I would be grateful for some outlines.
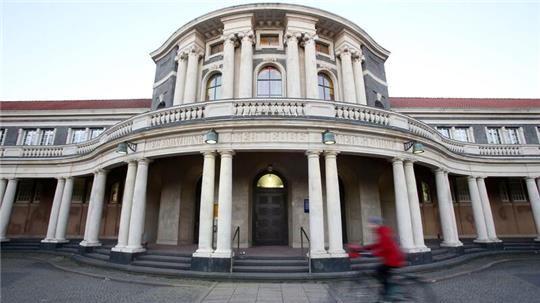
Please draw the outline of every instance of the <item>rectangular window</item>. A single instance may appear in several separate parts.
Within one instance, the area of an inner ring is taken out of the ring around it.
[[[23,138],[22,145],[36,145],[37,143],[38,133],[37,129],[24,129],[23,132]]]
[[[86,129],[84,128],[74,128],[73,130],[72,128],[71,143],[78,143],[86,141]]]
[[[491,144],[501,144],[500,128],[488,128],[487,131],[487,135],[488,143]]]
[[[422,201],[424,203],[430,203],[432,202],[431,197],[430,189],[428,184],[427,183],[422,181],[421,183]]]
[[[217,43],[210,46],[210,55],[218,54],[219,53],[223,52],[223,43],[221,42],[219,43]]]
[[[500,196],[501,201],[504,202],[510,202],[509,196],[508,193],[508,187],[506,182],[504,181],[500,181],[498,185]]]
[[[471,202],[468,186],[467,179],[464,177],[459,177],[455,179],[456,181],[455,189],[456,191],[455,195],[457,202]]]
[[[437,127],[437,129],[441,135],[447,138],[450,138],[450,128],[448,127]]]
[[[21,180],[18,185],[17,187],[16,202],[23,203],[30,203],[32,200],[34,192],[33,193],[34,187],[34,182],[31,180]]]
[[[522,180],[517,179],[512,179],[508,181],[508,186],[511,200],[514,202],[526,202],[527,200],[526,198]]]
[[[0,145],[4,145],[5,137],[6,137],[7,129],[3,128],[0,128]]]
[[[454,135],[453,139],[459,141],[466,142],[470,142],[468,132],[469,128],[465,127],[455,127],[454,130],[453,135]]]
[[[93,139],[97,137],[102,133],[103,133],[104,129],[105,128],[91,128],[89,129],[90,135],[90,139]]]
[[[270,47],[278,47],[279,45],[279,35],[277,34],[265,34],[260,36],[260,44],[261,46]]]
[[[75,178],[74,180],[73,189],[72,202],[75,203],[83,203],[83,200],[85,192],[85,184],[86,179],[82,178]]]
[[[507,140],[507,144],[520,144],[519,135],[519,128],[515,127],[508,127],[510,128],[506,128]]]
[[[42,129],[41,132],[42,133],[41,138],[40,145],[54,145],[54,129]]]
[[[329,45],[321,42],[316,42],[316,48],[317,52],[323,53],[329,55],[330,53]]]

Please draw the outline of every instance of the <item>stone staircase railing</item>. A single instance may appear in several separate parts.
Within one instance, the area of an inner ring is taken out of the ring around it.
[[[41,158],[64,157],[88,154],[104,144],[128,135],[137,130],[173,125],[189,121],[201,121],[218,118],[222,119],[279,117],[284,118],[321,118],[386,127],[397,129],[425,139],[429,142],[439,143],[453,153],[477,156],[503,157],[524,156],[540,156],[540,145],[498,145],[478,144],[453,140],[442,136],[436,129],[422,122],[408,116],[388,110],[348,103],[306,99],[270,98],[259,99],[245,99],[227,100],[193,103],[143,113],[121,122],[107,129],[99,136],[91,140],[77,144],[50,146],[3,146],[0,150],[0,158]]]

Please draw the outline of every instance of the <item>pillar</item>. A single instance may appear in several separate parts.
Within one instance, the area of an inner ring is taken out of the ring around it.
[[[411,219],[411,224],[415,249],[418,253],[431,250],[425,246],[422,221],[419,201],[413,161],[407,160],[404,163],[404,171],[406,182],[409,204]]]
[[[196,101],[197,88],[198,78],[198,72],[199,58],[201,55],[198,48],[191,48],[188,53],[186,76],[184,90],[184,103],[192,103]]]
[[[472,176],[468,176],[468,185],[471,202],[477,235],[475,242],[485,243],[489,241],[484,216],[481,199],[476,178]]]
[[[340,53],[341,63],[342,68],[343,86],[344,101],[347,102],[356,103],[356,91],[352,65],[351,53],[348,48],[344,48]]]
[[[289,32],[285,34],[285,42],[287,47],[286,52],[287,76],[287,98],[301,98],[300,83],[300,69],[299,64],[298,41],[298,35]]]
[[[217,246],[215,251],[212,256],[220,258],[231,258],[232,256],[231,244],[232,222],[232,162],[233,152],[228,150],[226,151],[220,151],[221,157],[220,173],[219,182],[218,201]]]
[[[212,243],[213,226],[214,194],[215,170],[215,151],[205,151],[203,153],[204,157],[200,204],[199,236],[198,249],[193,255],[195,257],[204,257],[209,258],[213,252]]]
[[[15,177],[8,180],[5,192],[3,197],[2,204],[0,208],[0,242],[10,241],[7,237],[6,237],[13,205],[15,199],[18,181]]]
[[[540,196],[538,188],[535,183],[535,179],[531,177],[525,178],[527,190],[535,224],[536,225],[537,235],[535,241],[540,241]]]
[[[174,95],[173,106],[181,105],[183,102],[185,83],[186,79],[187,61],[187,54],[179,51],[175,59],[178,63],[176,78],[176,82],[175,86]]]
[[[443,241],[440,246],[445,246],[452,247],[461,246],[461,244],[455,237],[452,220],[453,207],[452,202],[449,198],[449,188],[447,180],[447,176],[442,168],[435,170],[435,176],[437,195],[438,206],[441,226],[442,231],[443,235]]]
[[[40,242],[54,242],[58,219],[58,214],[59,214],[62,201],[62,195],[64,190],[65,180],[64,178],[57,178],[57,183],[56,187],[49,219],[46,238]]]
[[[224,39],[223,46],[223,53],[222,88],[222,95],[221,93],[223,99],[232,99],[234,96],[234,85],[235,51],[236,35],[229,35]]]
[[[252,98],[253,96],[252,90],[253,86],[253,32],[249,32],[243,36],[241,40],[241,55],[239,75],[239,98]]]
[[[311,258],[327,258],[328,256],[324,246],[324,226],[323,211],[322,188],[319,158],[320,151],[309,151],[306,153],[308,159],[309,207],[309,212],[310,254]]]
[[[328,253],[333,257],[347,257],[343,248],[343,244],[341,214],[339,183],[337,168],[337,163],[336,159],[338,152],[334,151],[327,151],[325,154],[325,171],[326,181],[327,215],[329,243],[329,248]]]
[[[73,177],[67,177],[66,179],[64,188],[62,196],[62,200],[60,210],[58,216],[58,220],[56,229],[55,234],[55,238],[56,242],[68,242],[66,239],[66,234],[69,218],[69,213],[71,205],[73,189],[74,185],[74,181]]]
[[[392,160],[394,187],[397,223],[401,247],[406,252],[413,252],[415,247],[413,237],[412,230],[411,217],[409,205],[407,189],[404,171],[403,162],[401,159],[396,158]]]
[[[477,184],[479,191],[479,193],[481,200],[482,209],[486,226],[488,239],[492,242],[503,242],[497,238],[491,207],[490,202],[485,183],[485,178],[479,177],[477,180]]]
[[[129,161],[127,170],[125,183],[123,195],[121,212],[119,229],[118,236],[118,241],[117,245],[113,249],[113,251],[122,251],[123,248],[128,245],[128,241],[130,221],[131,217],[132,205],[134,195],[135,183],[137,171],[137,161]]]
[[[362,53],[360,52],[361,53],[357,54],[353,60],[353,66],[355,82],[355,89],[357,101],[357,103],[363,105],[367,105],[367,98],[366,96],[364,80],[362,66]]]
[[[2,179],[4,178],[0,179],[0,208],[1,206],[1,205],[6,188],[7,184],[7,179]]]
[[[457,221],[455,215],[455,208],[454,208],[450,185],[449,180],[448,172],[445,171],[445,176],[444,180],[446,184],[447,191],[446,191],[448,198],[449,203],[451,207],[450,208],[451,221],[453,236],[453,240],[454,238],[457,243],[463,244],[459,241],[459,235],[457,227]]]
[[[305,65],[305,76],[306,94],[306,98],[313,99],[319,99],[318,86],[317,63],[316,58],[316,50],[315,43],[316,36],[310,36],[312,37],[305,36],[304,41],[304,47],[305,55],[304,53]]]
[[[142,246],[145,218],[147,185],[148,175],[148,169],[150,161],[147,159],[141,159],[137,161],[137,167],[133,193],[133,198],[131,216],[129,226],[128,245],[123,250],[124,252],[133,253],[142,252],[146,250]]]
[[[87,220],[87,224],[85,228],[85,237],[79,245],[87,247],[102,246],[98,239],[101,219],[102,217],[104,198],[105,194],[106,176],[107,172],[103,169],[99,169],[94,175],[94,181],[93,183],[91,197],[88,209]]]

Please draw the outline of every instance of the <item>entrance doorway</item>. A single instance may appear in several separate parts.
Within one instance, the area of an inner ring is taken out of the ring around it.
[[[266,171],[255,178],[254,186],[253,211],[253,245],[288,245],[288,240],[287,202],[287,188],[283,178],[276,173],[271,171]]]

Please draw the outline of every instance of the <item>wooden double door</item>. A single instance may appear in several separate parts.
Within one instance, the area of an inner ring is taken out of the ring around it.
[[[257,188],[254,194],[253,241],[255,245],[288,245],[288,228],[287,215],[286,192],[285,188],[277,188],[267,189]]]

